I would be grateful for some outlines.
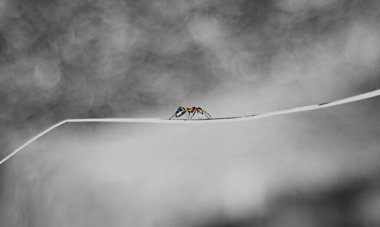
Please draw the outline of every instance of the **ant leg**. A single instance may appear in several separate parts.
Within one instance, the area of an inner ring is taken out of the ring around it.
[[[191,117],[190,119],[192,119],[196,113],[196,110]]]
[[[188,112],[188,116],[187,119],[190,119],[190,114],[192,113]]]
[[[207,119],[211,119],[212,118],[210,114],[206,111],[204,111],[205,115],[207,118]]]
[[[173,114],[169,119],[170,120],[177,114]]]

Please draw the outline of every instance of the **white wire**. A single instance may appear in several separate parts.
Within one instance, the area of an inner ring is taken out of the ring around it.
[[[50,127],[32,138],[25,143],[21,146],[12,152],[0,161],[0,165],[1,165],[27,146],[41,137],[52,130],[66,123],[80,123],[93,122],[126,123],[159,123],[172,124],[207,123],[214,123],[231,122],[252,120],[262,118],[281,115],[299,112],[301,112],[325,108],[344,104],[372,98],[380,95],[380,89],[374,91],[365,93],[331,102],[306,106],[299,107],[290,109],[277,111],[254,115],[231,117],[192,120],[178,119],[171,120],[167,119],[149,118],[109,118],[87,119],[67,119],[60,122]]]
[[[68,121],[64,120],[50,127],[37,135],[29,140],[21,146],[12,152],[7,156],[0,161],[0,165],[12,157],[21,150],[36,140],[42,136],[55,128],[56,128],[63,124],[67,122]]]

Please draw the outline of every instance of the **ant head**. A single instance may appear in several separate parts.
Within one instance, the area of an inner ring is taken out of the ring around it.
[[[175,114],[177,118],[178,117],[179,117],[185,114],[186,113],[186,109],[184,107],[180,106],[180,108],[179,106]]]

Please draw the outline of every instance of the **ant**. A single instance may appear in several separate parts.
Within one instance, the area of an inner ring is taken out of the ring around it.
[[[188,115],[187,119],[192,119],[196,113],[199,113],[206,116],[207,119],[211,119],[211,115],[200,107],[189,107],[185,108],[181,106],[180,106],[172,117],[169,118],[170,121],[173,117],[178,118],[182,116],[186,113],[188,113]],[[190,116],[191,114],[191,118]]]

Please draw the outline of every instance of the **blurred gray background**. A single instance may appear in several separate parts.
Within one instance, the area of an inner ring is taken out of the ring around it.
[[[219,0],[139,0],[85,0],[0,0],[0,159],[35,134],[57,122],[69,118],[120,117],[170,117],[178,106],[201,106],[215,117],[253,114],[334,100],[380,88],[379,66],[380,58],[380,2],[375,0]],[[140,173],[140,168],[123,169],[114,163],[120,160],[133,160],[137,163],[146,163],[149,156],[139,156],[153,150],[163,153],[163,158],[151,165],[167,165],[170,173],[178,171],[180,176],[197,178],[188,184],[162,171],[165,185],[193,186],[195,191],[207,197],[216,195],[210,207],[203,207],[203,200],[196,194],[204,210],[214,210],[197,222],[191,218],[181,224],[194,226],[379,226],[380,204],[377,173],[379,157],[379,98],[317,111],[244,123],[199,126],[168,126],[80,124],[62,127],[4,166],[1,196],[2,210],[11,224],[17,220],[18,226],[97,226],[112,226],[124,225],[126,220],[111,216],[132,208],[120,207],[118,201],[108,200],[110,195],[120,195],[109,189],[90,191],[94,182],[117,182],[128,185],[123,177],[95,175],[78,191],[108,198],[97,202],[98,207],[113,207],[123,211],[114,211],[100,223],[90,208],[97,205],[78,205],[81,209],[70,215],[78,222],[71,223],[57,213],[52,216],[48,211],[65,201],[75,201],[84,194],[68,193],[71,198],[65,198],[58,189],[55,201],[41,192],[40,186],[48,191],[66,184],[53,182],[43,184],[46,170],[53,171],[54,178],[72,183],[87,176],[86,167],[97,173],[97,165],[88,165],[86,159],[98,162],[104,159],[104,152],[115,151],[104,165],[115,173],[125,172]],[[183,220],[170,209],[162,216],[143,216],[146,205],[136,211],[136,219],[148,221],[130,226],[157,226],[158,219],[166,226],[178,226],[166,213]],[[145,188],[158,184],[151,175],[156,168],[146,167],[141,185]],[[158,199],[155,207],[159,210],[169,201],[183,201],[186,192],[175,198]],[[192,155],[199,155],[204,162],[199,171]],[[78,153],[77,167],[72,169],[66,167]],[[81,219],[90,213],[93,221],[86,223]],[[215,175],[205,174],[214,165]],[[180,214],[185,216],[195,211],[190,209]],[[220,182],[231,182],[232,188]],[[152,186],[151,195],[158,196]],[[53,218],[44,223],[46,215]],[[237,159],[231,152],[242,156]],[[84,200],[94,201],[91,196]],[[176,166],[183,162],[185,167]],[[104,144],[111,144],[111,150]]]

